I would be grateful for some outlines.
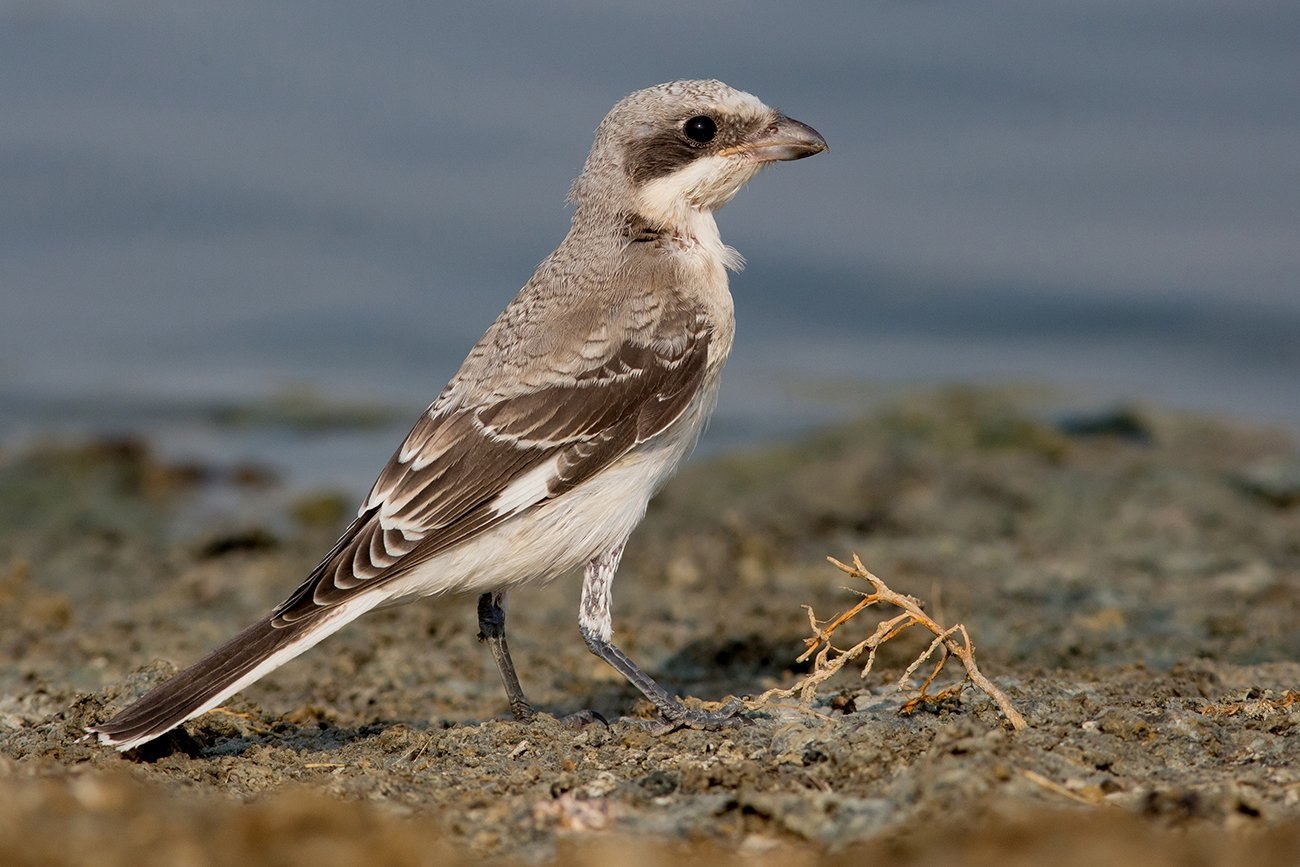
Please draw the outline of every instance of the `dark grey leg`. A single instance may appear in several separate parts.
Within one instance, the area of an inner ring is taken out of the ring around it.
[[[527,700],[519,681],[510,656],[505,634],[505,611],[503,605],[505,595],[504,591],[484,593],[480,595],[477,606],[479,629],[478,639],[487,643],[499,670],[514,718],[520,721],[528,721],[536,717],[536,711]]]
[[[656,706],[665,719],[675,727],[683,725],[694,728],[713,728],[735,725],[745,720],[736,714],[744,707],[738,699],[714,713],[686,708],[676,697],[672,696],[612,643],[612,617],[611,612],[612,580],[623,551],[623,545],[591,561],[585,569],[579,621],[579,629],[590,651],[599,657],[621,674]]]
[[[525,696],[510,656],[505,634],[505,591],[482,593],[478,600],[479,639],[487,643],[499,670],[513,716],[519,722],[529,722],[537,716],[537,712]],[[587,709],[563,717],[558,720],[562,725],[575,728],[594,723],[606,724],[606,720],[598,713]]]

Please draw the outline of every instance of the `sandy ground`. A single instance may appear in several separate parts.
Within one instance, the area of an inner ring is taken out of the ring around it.
[[[448,598],[375,613],[161,743],[126,757],[79,738],[79,733],[278,602],[329,544],[345,513],[328,493],[210,524],[185,519],[214,469],[162,465],[137,441],[56,446],[0,459],[0,801],[0,850],[5,864],[193,864],[546,862],[667,864],[706,856],[719,863],[857,863],[874,855],[896,864],[1297,863],[1300,847],[1300,460],[1282,436],[1142,409],[1061,420],[1028,411],[1005,395],[958,391],[900,401],[863,420],[786,448],[733,455],[687,471],[662,494],[630,548],[616,586],[615,636],[634,659],[692,702],[792,684],[808,627],[804,603],[826,618],[856,601],[824,557],[857,554],[895,589],[921,598],[940,622],[967,624],[983,670],[1006,690],[1030,725],[1016,734],[979,692],[904,716],[895,680],[928,639],[909,635],[885,645],[869,678],[841,673],[808,709],[784,700],[749,714],[751,724],[716,732],[650,732],[645,701],[586,651],[576,631],[576,579],[512,596],[510,640],[525,687],[536,704],[557,716],[590,707],[614,722],[570,731],[546,716],[531,724],[511,722],[489,653],[476,642],[473,599]],[[239,473],[248,501],[280,502],[273,480]],[[870,614],[844,628],[844,639],[866,637],[881,616]]]

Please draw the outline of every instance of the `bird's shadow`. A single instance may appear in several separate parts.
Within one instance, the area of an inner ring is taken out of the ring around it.
[[[742,694],[756,691],[764,681],[790,674],[811,670],[811,664],[795,662],[804,647],[803,636],[792,633],[784,635],[765,635],[750,633],[745,635],[722,635],[705,637],[692,641],[664,660],[659,669],[664,679],[685,690],[709,694],[719,690]]]
[[[404,725],[416,731],[437,727],[396,720],[382,720],[353,727],[278,725],[272,730],[237,735],[205,728],[200,724],[192,729],[178,728],[124,753],[126,758],[141,763],[151,764],[165,758],[182,755],[192,759],[207,760],[242,755],[255,746],[261,746],[288,749],[301,753],[337,751],[354,742],[370,738],[396,725]]]
[[[712,636],[691,642],[667,658],[650,673],[672,693],[722,699],[723,693],[744,694],[755,692],[765,680],[807,668],[792,661],[803,640],[798,636],[765,636],[754,633],[742,636]],[[346,728],[327,724],[301,725],[279,722],[269,730],[233,735],[223,726],[178,728],[125,754],[136,762],[151,763],[177,754],[200,760],[242,755],[256,745],[286,749],[302,753],[335,751],[400,725],[419,732],[452,726],[512,721],[503,703],[502,713],[477,720],[449,721],[407,720],[380,720]],[[559,719],[588,709],[613,722],[636,712],[641,694],[627,682],[569,683],[570,699],[537,708]]]

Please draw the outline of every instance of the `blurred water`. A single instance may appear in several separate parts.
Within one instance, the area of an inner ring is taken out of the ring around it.
[[[653,12],[578,1],[526,8],[492,1],[452,10],[440,4],[10,0],[0,15],[0,439],[60,430],[137,429],[179,452],[284,463],[297,477],[364,486],[405,426],[327,437],[210,429],[190,409],[306,384],[319,393],[409,408],[411,417],[435,394],[473,341],[566,230],[565,192],[606,109],[625,92],[669,78],[715,76],[752,91],[824,132],[832,152],[764,174],[719,217],[725,239],[749,256],[749,268],[733,279],[741,330],[709,445],[780,435],[853,410],[852,401],[808,398],[809,381],[878,385],[1003,379],[1060,383],[1094,399],[1146,398],[1300,428],[1300,5],[1290,2],[960,2],[655,4]]]

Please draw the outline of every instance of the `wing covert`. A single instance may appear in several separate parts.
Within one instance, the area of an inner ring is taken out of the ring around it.
[[[422,415],[378,477],[360,513],[327,556],[275,612],[277,622],[292,622],[319,608],[332,606],[396,576],[501,522],[581,484],[636,447],[658,435],[680,418],[700,389],[708,364],[710,332],[704,315],[691,311],[677,322],[661,320],[654,336],[627,340],[585,370],[519,396]]]

